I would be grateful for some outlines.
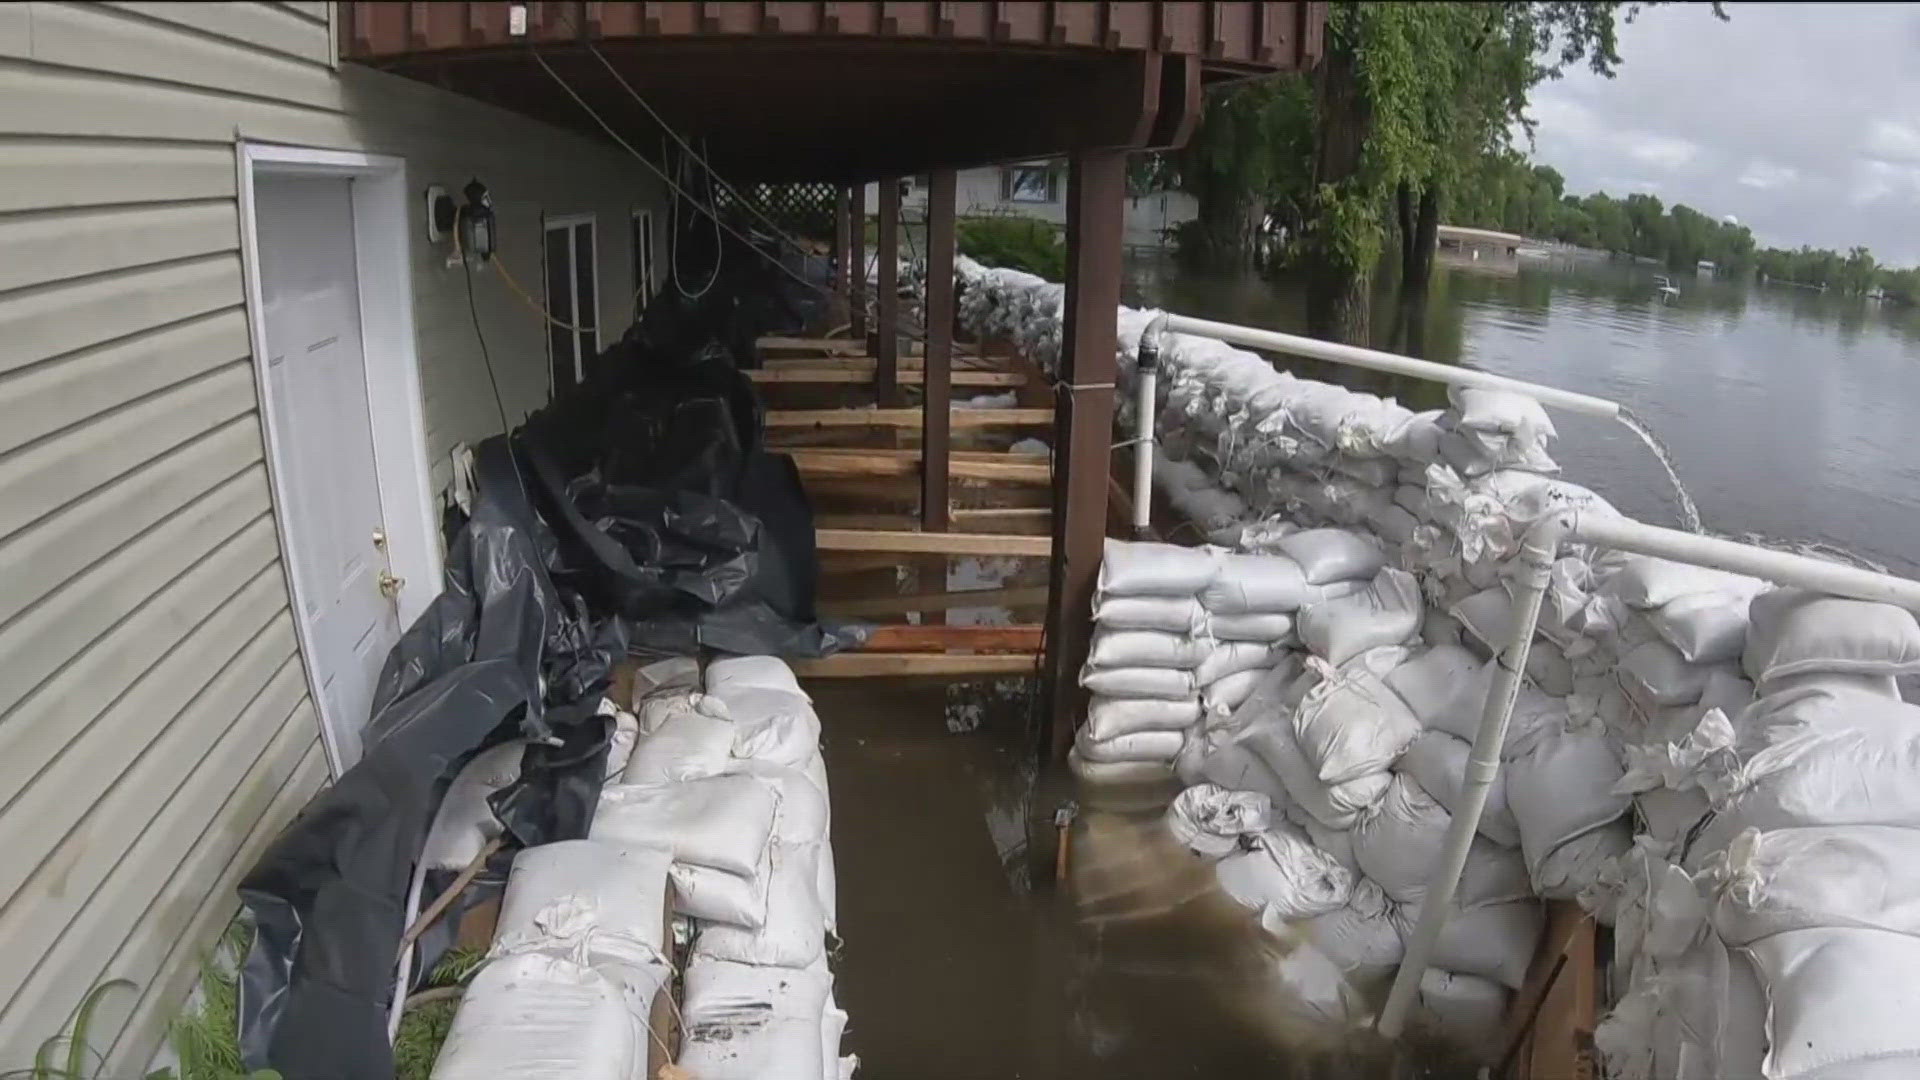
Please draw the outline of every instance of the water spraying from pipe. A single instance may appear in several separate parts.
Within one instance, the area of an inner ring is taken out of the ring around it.
[[[1703,525],[1696,505],[1680,480],[1669,450],[1645,422],[1625,406],[1620,406],[1616,416],[1617,420],[1640,438],[1653,454],[1666,473],[1679,503],[1680,526],[1686,531],[1698,534],[1703,532]]]

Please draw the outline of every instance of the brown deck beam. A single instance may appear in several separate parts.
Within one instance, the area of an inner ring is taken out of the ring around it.
[[[943,532],[950,526],[949,505],[950,402],[954,376],[952,362],[955,297],[953,275],[956,239],[957,174],[950,168],[930,173],[927,197],[927,278],[925,288],[926,326],[923,399],[922,450],[926,466],[922,471],[921,527],[928,532]]]
[[[756,348],[763,356],[774,353],[784,354],[793,353],[803,358],[811,356],[848,354],[862,352],[864,343],[850,338],[820,337],[798,337],[771,335],[756,339]]]
[[[803,428],[860,427],[918,430],[924,421],[924,412],[916,408],[841,408],[808,410],[771,410],[766,413],[766,427],[771,428]],[[1048,409],[997,408],[993,409],[954,409],[949,411],[949,423],[952,428],[1034,427],[1051,427],[1054,419],[1053,411]]]
[[[899,595],[869,596],[837,599],[823,598],[818,602],[821,609],[843,617],[863,618],[912,612],[944,611],[953,609],[988,608],[1018,609],[1045,607],[1048,589],[1044,586],[1019,586],[1004,588]]]
[[[789,662],[795,674],[803,678],[945,676],[1014,676],[1034,673],[1038,654],[1006,653],[1002,654],[890,653],[846,652],[819,659],[799,659]]]
[[[1049,648],[1046,663],[1051,719],[1049,749],[1051,757],[1065,756],[1086,698],[1075,678],[1086,657],[1091,631],[1089,613],[1104,540],[1114,412],[1116,328],[1114,313],[1119,305],[1127,161],[1123,151],[1102,150],[1077,153],[1070,157],[1067,202],[1068,267],[1065,302],[1054,495],[1053,559],[1050,567]],[[1150,123],[1154,105],[1142,109]]]
[[[970,626],[890,624],[874,627],[860,651],[866,652],[911,652],[945,650],[966,650],[974,652],[1025,652],[1029,657],[1041,647],[1042,627],[1038,625]]]
[[[849,338],[863,342],[866,337],[868,318],[866,300],[867,290],[865,230],[866,220],[864,183],[852,184],[849,193],[850,213],[851,285],[849,327]]]
[[[1048,556],[1052,549],[1052,538],[1043,536],[946,532],[923,532],[907,530],[864,530],[821,528],[816,530],[816,550],[823,551],[992,556]]]
[[[951,510],[953,531],[967,533],[1003,533],[1038,536],[1050,535],[1052,510],[1048,507],[996,507],[992,508],[955,508]],[[917,514],[877,512],[839,514],[822,513],[814,515],[816,528],[868,530],[915,531],[920,523]]]

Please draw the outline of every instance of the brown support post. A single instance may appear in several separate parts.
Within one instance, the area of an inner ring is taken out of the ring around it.
[[[954,285],[956,173],[951,169],[932,172],[929,182],[927,208],[927,266],[922,445],[922,528],[927,531],[946,531],[949,527],[948,469],[949,449],[952,341],[954,322]]]
[[[876,326],[872,350],[876,363],[875,381],[878,404],[884,407],[899,405],[898,372],[899,317],[898,280],[898,229],[900,214],[900,177],[884,177],[879,182],[878,204]]]
[[[868,319],[865,299],[867,290],[865,247],[865,184],[856,184],[850,190],[850,217],[851,289],[849,295],[850,317],[850,337],[857,341],[864,341],[867,334]]]
[[[1079,152],[1070,157],[1067,202],[1068,266],[1055,439],[1054,517],[1045,667],[1048,677],[1051,724],[1047,751],[1056,761],[1066,753],[1085,700],[1076,678],[1087,654],[1091,629],[1089,614],[1103,548],[1115,408],[1116,314],[1120,299],[1126,160],[1123,149]]]
[[[838,325],[846,322],[849,314],[851,290],[850,201],[847,188],[841,188],[836,192],[833,246],[835,273],[834,323]]]

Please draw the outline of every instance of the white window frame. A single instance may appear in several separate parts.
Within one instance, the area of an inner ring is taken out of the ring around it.
[[[1047,165],[1017,165],[1002,167],[1002,198],[1004,202],[1031,205],[1048,205],[1058,202],[1058,177],[1054,169]],[[1033,173],[1041,173],[1045,180],[1045,197],[1034,197],[1030,195],[1022,195],[1018,176]]]
[[[550,269],[546,264],[549,234],[557,230],[566,230],[569,255],[576,261],[569,269],[570,317],[561,321],[577,325],[581,306],[578,291],[578,252],[574,245],[574,229],[582,223],[590,227],[591,250],[588,256],[591,261],[593,284],[592,310],[594,315],[593,350],[596,355],[603,347],[602,322],[598,306],[603,285],[598,258],[599,232],[596,213],[587,212],[543,216],[541,244],[542,262],[542,289],[550,316],[560,318],[553,310],[550,296],[545,296],[550,278]],[[584,379],[587,356],[579,354],[577,333],[569,331],[570,339],[575,342],[574,371],[576,384]],[[550,343],[549,345],[549,373],[553,368]],[[561,388],[553,385],[550,389],[556,395]]]
[[[260,420],[283,568],[295,615],[296,638],[332,775],[336,778],[354,763],[343,759],[342,746],[353,745],[338,733],[359,731],[367,718],[332,717],[316,683],[319,672],[301,590],[304,544],[286,530],[289,501],[281,440],[269,403],[274,374],[268,361],[254,183],[261,174],[349,178],[363,353],[376,475],[391,572],[404,581],[395,599],[400,627],[407,628],[438,594],[444,577],[438,523],[431,488],[413,304],[411,202],[404,158],[242,141],[236,154],[243,279]]]

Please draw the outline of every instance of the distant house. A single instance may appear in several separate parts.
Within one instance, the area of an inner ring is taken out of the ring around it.
[[[1517,234],[1485,229],[1446,225],[1440,225],[1436,231],[1437,250],[1471,260],[1515,258],[1525,238]]]
[[[1035,161],[962,170],[957,175],[957,214],[961,217],[1014,216],[1027,217],[1064,227],[1066,219],[1065,165],[1060,161]],[[1125,241],[1131,247],[1156,247],[1165,243],[1170,230],[1198,216],[1195,197],[1179,190],[1161,190],[1132,196],[1128,202]],[[917,182],[903,197],[902,208],[915,218],[923,211],[926,199],[925,187]],[[869,185],[866,200],[867,213],[873,213],[877,204],[877,186]]]

